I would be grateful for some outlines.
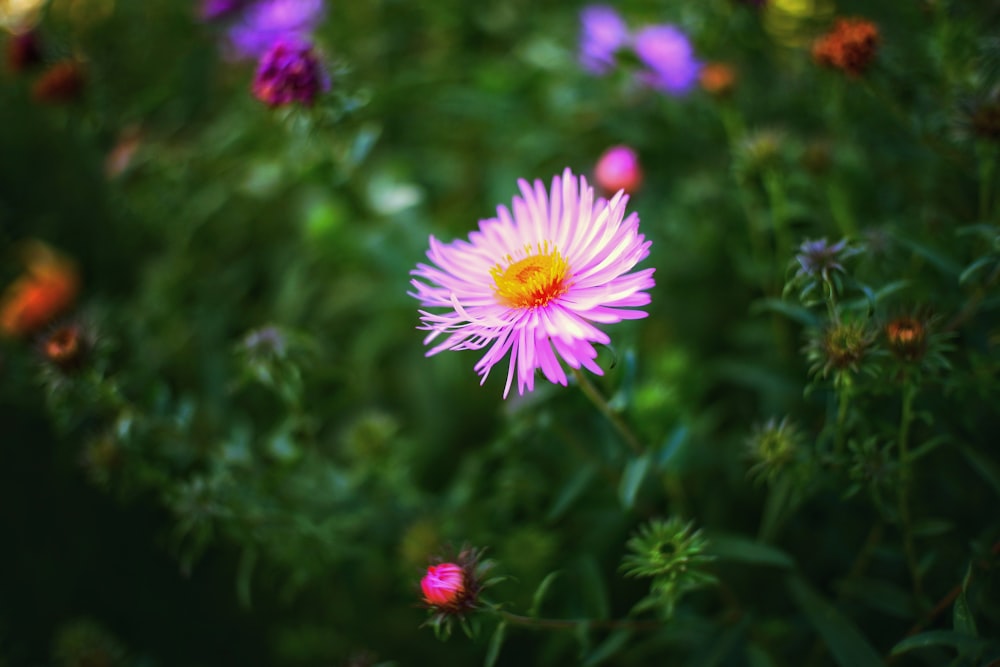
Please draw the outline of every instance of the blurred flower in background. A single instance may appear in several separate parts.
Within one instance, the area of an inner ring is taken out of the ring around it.
[[[859,76],[865,72],[874,60],[879,42],[879,32],[877,27],[871,22],[861,18],[842,18],[837,21],[832,30],[822,36],[813,44],[812,53],[815,60],[821,65],[841,70],[851,76]]]
[[[271,47],[261,58],[252,85],[252,90],[255,97],[272,107],[298,102],[305,105],[311,105],[319,94],[330,89],[330,80],[318,58],[309,44],[281,39]]]
[[[36,332],[68,309],[72,304],[78,291],[79,277],[73,264],[42,242],[34,241],[27,243],[24,251],[26,268],[22,276],[9,286],[0,299],[0,331],[9,336],[21,336]]]
[[[580,62],[584,69],[593,74],[605,74],[611,71],[616,63],[616,54],[626,48],[630,48],[641,64],[637,79],[647,86],[672,95],[681,95],[689,91],[696,83],[701,65],[695,57],[693,47],[687,35],[676,26],[666,24],[646,25],[631,35],[623,18],[612,7],[604,5],[590,5],[581,10],[580,18],[582,27],[579,48]]]
[[[236,56],[246,58],[258,58],[279,41],[284,40],[305,42],[309,40],[312,33],[324,16],[324,0],[259,0],[248,6],[234,25],[229,28],[228,33],[229,42]]]
[[[419,264],[412,274],[424,280],[411,280],[422,306],[448,309],[442,315],[420,310],[423,329],[430,331],[425,344],[444,334],[448,337],[429,351],[428,356],[447,350],[476,350],[491,346],[475,367],[484,382],[493,366],[511,353],[504,397],[508,394],[516,370],[518,392],[533,391],[535,370],[540,368],[548,381],[566,386],[567,378],[559,359],[575,369],[582,367],[602,376],[593,344],[609,344],[609,336],[592,325],[646,317],[645,311],[629,310],[651,302],[647,290],[653,287],[652,269],[629,273],[649,252],[650,243],[638,230],[638,214],[624,215],[628,197],[620,192],[609,201],[596,198],[586,179],[567,170],[553,179],[548,195],[542,181],[519,181],[521,197],[514,197],[512,211],[499,205],[496,218],[481,221],[479,230],[470,234],[469,239],[441,245],[432,235],[427,255],[433,264]]]
[[[82,64],[74,59],[65,59],[54,64],[45,70],[35,82],[32,88],[32,97],[37,102],[56,105],[74,102],[82,95],[86,82],[86,77]]]
[[[630,146],[618,145],[608,149],[601,155],[596,164],[594,174],[596,183],[606,195],[612,195],[620,190],[624,190],[628,194],[634,194],[642,184],[643,174],[637,154]]]
[[[582,29],[580,43],[580,62],[587,71],[597,74],[608,73],[615,65],[615,53],[629,43],[629,33],[624,20],[613,7],[602,5],[593,5],[584,8],[581,13]]]
[[[693,48],[686,34],[673,25],[651,25],[640,30],[635,34],[634,47],[637,56],[647,68],[639,74],[640,80],[653,88],[672,95],[682,95],[690,91],[697,82],[701,65],[695,58]]]
[[[797,48],[808,45],[820,31],[823,24],[833,15],[834,7],[831,0],[771,0],[763,6],[763,21],[765,29],[777,43],[788,47]]]
[[[20,73],[31,67],[39,64],[42,60],[42,48],[37,32],[32,30],[19,34],[12,35],[6,44],[6,59],[8,69],[15,73]]]
[[[235,14],[239,11],[246,5],[248,0],[201,0],[198,10],[198,14],[201,19],[205,21],[214,21],[227,18]]]
[[[702,89],[711,95],[718,97],[723,97],[731,93],[736,83],[736,73],[733,67],[725,63],[716,63],[705,64],[701,69],[699,75],[699,82]]]
[[[39,22],[41,10],[46,4],[46,0],[0,0],[0,27],[14,34],[25,32],[35,26]]]

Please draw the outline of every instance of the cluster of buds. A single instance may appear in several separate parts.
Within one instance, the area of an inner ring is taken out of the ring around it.
[[[868,20],[857,18],[842,18],[837,21],[831,31],[823,35],[814,42],[812,49],[813,58],[818,64],[840,70],[851,76],[860,76],[870,67],[876,55],[880,39],[878,28]]]
[[[498,578],[486,579],[486,575],[495,565],[494,561],[482,559],[484,550],[466,547],[462,549],[454,559],[433,564],[428,567],[420,582],[424,604],[431,616],[426,623],[432,626],[439,638],[445,639],[450,635],[453,623],[457,620],[467,632],[471,633],[465,619],[469,614],[482,608],[481,595],[484,589],[498,582]]]

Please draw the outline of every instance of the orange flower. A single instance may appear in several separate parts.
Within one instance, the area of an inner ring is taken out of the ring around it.
[[[852,76],[859,76],[868,68],[874,59],[880,39],[878,28],[871,22],[861,18],[844,18],[838,20],[830,32],[822,36],[813,44],[812,53],[814,60],[819,64],[841,70]]]
[[[734,70],[730,65],[723,63],[707,63],[701,70],[699,77],[699,81],[702,89],[708,93],[715,96],[724,96],[729,94],[732,90],[736,81],[736,74]]]
[[[56,63],[43,72],[35,82],[32,88],[33,99],[37,102],[52,104],[66,104],[77,100],[83,91],[86,79],[82,65],[74,60],[68,59]]]
[[[66,259],[58,255],[46,245],[36,242],[27,247],[27,267],[25,273],[7,288],[0,301],[0,331],[10,336],[19,336],[34,333],[47,324],[71,305],[77,293],[79,280],[74,266]]]

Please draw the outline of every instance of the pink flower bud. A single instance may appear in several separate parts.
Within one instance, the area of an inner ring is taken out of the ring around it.
[[[463,567],[453,563],[441,563],[443,564],[429,566],[425,575],[420,582],[425,601],[430,605],[444,607],[456,605],[462,598],[465,592]]]
[[[628,194],[634,194],[642,184],[643,176],[636,152],[628,146],[621,145],[608,148],[598,160],[595,169],[595,179],[598,184],[609,196],[623,189]]]

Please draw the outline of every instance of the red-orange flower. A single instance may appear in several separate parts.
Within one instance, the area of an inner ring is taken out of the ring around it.
[[[736,81],[736,72],[730,65],[723,63],[708,63],[702,67],[699,76],[699,82],[702,89],[712,95],[721,97],[730,93],[735,85]]]
[[[79,282],[75,267],[67,260],[42,243],[36,243],[29,246],[27,252],[27,266],[24,274],[8,287],[0,300],[0,331],[10,336],[19,336],[34,333],[67,309],[75,299],[78,290]]]
[[[880,39],[878,28],[868,20],[860,18],[842,18],[837,21],[831,31],[817,39],[812,48],[813,59],[819,64],[841,70],[852,76],[858,76],[868,69],[875,57]]]
[[[54,64],[42,73],[32,88],[32,96],[36,102],[52,104],[65,104],[75,101],[82,94],[86,79],[82,65],[75,60],[67,59]]]

